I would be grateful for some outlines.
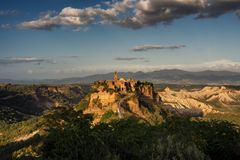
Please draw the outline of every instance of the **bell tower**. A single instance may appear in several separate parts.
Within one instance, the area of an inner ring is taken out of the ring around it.
[[[114,80],[115,82],[118,81],[118,75],[116,70],[114,73]]]

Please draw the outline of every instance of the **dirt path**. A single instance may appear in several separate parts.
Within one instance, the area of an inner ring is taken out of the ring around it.
[[[131,95],[127,95],[129,96],[126,96],[122,98],[118,101],[118,117],[121,118],[123,117],[122,112],[123,108],[121,107],[122,103],[131,97],[133,96]]]
[[[29,139],[36,135],[38,132],[39,134],[39,130],[35,130],[35,131],[29,134],[28,134],[15,138],[14,142],[24,141]]]

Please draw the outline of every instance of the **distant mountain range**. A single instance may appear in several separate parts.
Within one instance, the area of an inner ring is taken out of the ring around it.
[[[162,70],[150,72],[120,72],[118,73],[119,77],[130,78],[132,78],[143,81],[148,81],[152,82],[156,84],[160,83],[173,84],[200,84],[223,85],[240,85],[240,72],[220,71],[211,71],[209,70],[197,72],[184,71],[182,70],[173,69],[169,70]],[[98,80],[104,80],[113,79],[113,72],[105,74],[99,74],[83,77],[77,77],[61,79],[56,79],[34,80],[18,80],[4,79],[0,79],[0,83],[26,84],[61,84],[84,83],[91,83]]]

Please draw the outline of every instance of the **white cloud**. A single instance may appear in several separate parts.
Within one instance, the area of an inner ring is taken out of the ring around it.
[[[211,70],[222,70],[235,71],[239,72],[240,70],[240,62],[233,61],[224,59],[220,60],[210,62],[206,62],[199,66],[199,68],[201,68]]]
[[[91,24],[100,19],[99,23],[103,24],[107,23],[111,23],[116,20],[117,16],[121,13],[125,12],[126,8],[131,8],[132,4],[132,0],[124,0],[119,2],[111,3],[109,4],[109,8],[105,9],[99,8],[102,6],[97,5],[93,7],[89,7],[81,9],[78,8],[68,7],[63,8],[59,14],[54,16],[48,13],[36,20],[29,21],[18,24],[19,29],[20,28],[31,29],[43,29],[50,30],[54,27],[63,26],[72,26],[77,28],[81,26],[85,26]]]

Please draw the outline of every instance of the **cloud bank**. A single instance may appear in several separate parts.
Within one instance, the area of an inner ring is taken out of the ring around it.
[[[146,51],[151,50],[166,49],[179,49],[187,46],[184,45],[144,45],[140,46],[137,46],[129,50],[137,52],[138,51]]]
[[[82,8],[65,7],[58,14],[47,13],[39,18],[34,20],[23,22],[17,25],[19,28],[30,29],[41,29],[50,30],[55,27],[64,26],[71,26],[76,28],[92,24],[111,24],[118,25],[124,27],[136,29],[141,28],[147,26],[151,26],[159,24],[168,24],[177,19],[192,15],[196,18],[194,19],[212,18],[218,17],[225,14],[230,13],[234,13],[239,16],[240,8],[240,0],[123,0],[119,1],[113,1],[104,4],[107,6],[96,5],[92,7]],[[0,11],[0,15],[7,14]]]
[[[54,64],[55,62],[49,59],[36,58],[32,57],[9,57],[7,58],[0,58],[0,65],[8,65],[13,64],[28,63],[35,63],[41,65],[39,64],[45,63]]]

